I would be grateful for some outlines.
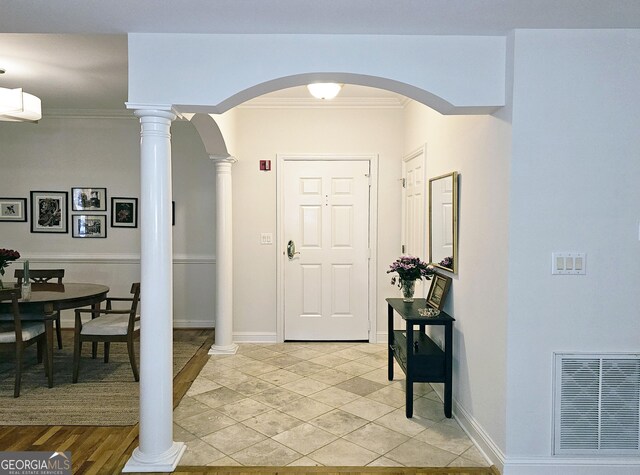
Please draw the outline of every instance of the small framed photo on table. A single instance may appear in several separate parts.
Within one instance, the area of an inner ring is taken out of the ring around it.
[[[72,215],[72,238],[106,238],[107,234],[106,215]]]
[[[82,187],[72,188],[72,211],[106,211],[107,201],[107,197],[106,188]]]
[[[27,222],[27,198],[0,198],[0,221],[13,222]]]
[[[31,191],[31,233],[68,233],[68,217],[67,208],[68,192],[54,191]]]
[[[431,285],[426,299],[429,306],[438,310],[442,310],[451,284],[452,278],[437,273],[433,275]]]
[[[111,227],[137,228],[138,198],[111,197]]]

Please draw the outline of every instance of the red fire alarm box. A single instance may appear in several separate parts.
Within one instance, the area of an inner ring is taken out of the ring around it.
[[[260,160],[260,170],[263,171],[270,171],[271,169],[271,160]]]

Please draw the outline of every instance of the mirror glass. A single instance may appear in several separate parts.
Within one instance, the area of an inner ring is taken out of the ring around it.
[[[457,236],[458,192],[458,175],[456,171],[452,173],[429,179],[429,258],[431,265],[457,274]]]

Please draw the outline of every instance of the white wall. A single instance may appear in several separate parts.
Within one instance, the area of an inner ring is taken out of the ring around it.
[[[382,331],[386,331],[386,307],[384,297],[398,295],[397,290],[390,285],[386,269],[399,253],[400,237],[400,185],[403,129],[401,109],[339,109],[329,108],[285,109],[240,108],[237,112],[237,149],[230,152],[240,160],[233,167],[234,259],[234,334],[261,334],[274,339],[276,331],[276,261],[278,248],[260,244],[260,233],[269,232],[276,236],[276,154],[375,154],[379,155],[378,264],[378,291],[377,326]],[[259,159],[271,159],[272,172],[259,171]]]
[[[505,37],[496,36],[317,35],[187,34],[133,33],[128,35],[129,71],[129,104],[171,104],[186,112],[224,112],[250,99],[275,90],[325,80],[359,84],[392,90],[430,105],[441,112],[456,113],[488,111],[505,104]]]
[[[454,413],[481,444],[483,436],[501,451],[505,451],[506,433],[505,407],[506,387],[507,279],[508,259],[508,204],[511,124],[493,116],[448,117],[442,115],[423,105],[413,102],[406,108],[404,122],[405,154],[426,143],[426,159],[427,179],[454,171],[459,172],[459,273],[455,274],[445,310],[456,318],[454,326]],[[434,337],[442,341],[442,332],[434,332]]]
[[[640,270],[640,245],[638,232],[640,215],[640,133],[640,87],[640,34],[639,30],[579,31],[517,31],[515,37],[515,60],[509,237],[509,291],[507,423],[507,474],[560,473],[566,474],[605,473],[638,473],[638,461],[616,467],[611,459],[591,462],[587,458],[580,461],[552,457],[552,355],[559,351],[596,352],[638,352],[640,345]],[[554,276],[549,273],[552,251],[581,251],[587,253],[587,274],[583,276]]]
[[[456,408],[504,461],[505,475],[544,473],[637,473],[637,461],[580,460],[551,457],[553,351],[638,351],[640,295],[638,226],[640,213],[639,115],[640,34],[637,30],[575,31],[515,31],[512,126],[496,117],[443,118],[414,104],[405,112],[363,110],[239,110],[230,125],[235,132],[229,150],[241,160],[234,166],[235,332],[275,332],[275,247],[259,245],[259,232],[275,232],[275,172],[258,172],[258,159],[274,159],[277,153],[376,153],[380,155],[379,184],[378,300],[394,291],[387,282],[386,267],[399,254],[401,157],[426,142],[429,176],[456,169],[461,172],[460,207],[460,271],[454,282],[448,308],[456,318]],[[76,185],[108,186],[110,195],[134,195],[138,187],[138,125],[125,126],[126,121],[44,120],[38,125],[0,123],[0,196],[27,196],[30,189],[68,189]],[[196,273],[197,295],[211,296],[213,287],[213,189],[213,171],[195,138],[182,144],[189,150],[180,153],[180,125],[175,125],[173,154],[178,221],[185,231],[174,239],[177,252],[203,257]],[[239,81],[231,66],[237,63],[232,46],[224,54],[230,65],[228,69],[207,58],[208,69],[197,68],[204,55],[183,56],[183,67],[173,67],[180,77],[165,76],[160,90],[146,89],[145,73],[158,77],[145,47],[159,39],[154,35],[132,35],[130,70],[135,91],[131,101],[176,103],[180,99],[217,105],[212,80],[227,88]],[[110,239],[87,243],[67,236],[31,235],[26,224],[0,223],[2,246],[32,253],[136,254],[137,231],[109,229]],[[586,251],[588,275],[576,277],[549,275],[552,251]],[[101,272],[134,278],[137,263],[124,259],[117,273],[98,266],[73,263],[71,275],[81,278]],[[294,64],[297,72],[320,70],[304,62],[307,50],[282,60]],[[199,319],[209,319],[212,300],[198,305],[185,298]],[[172,35],[166,35],[159,59],[171,49],[175,54]],[[369,59],[360,56],[344,63],[344,72]],[[384,304],[378,304],[378,326],[384,327]],[[473,86],[474,74],[459,76]],[[242,76],[252,85],[268,78],[257,80]],[[121,186],[122,170],[130,172]],[[491,62],[502,73],[501,61]],[[271,62],[264,69],[281,67]]]
[[[71,191],[71,187],[82,186],[107,187],[108,211],[94,213],[106,215],[110,225],[110,197],[139,197],[140,178],[139,124],[136,118],[45,118],[37,124],[0,122],[0,196],[30,198],[30,190]],[[176,203],[176,224],[174,228],[175,282],[174,314],[177,325],[213,326],[212,312],[215,266],[213,234],[214,171],[195,130],[188,122],[174,122],[172,127],[174,195]],[[0,222],[0,246],[17,250],[32,261],[31,267],[64,267],[66,271],[65,281],[88,281],[108,284],[114,293],[127,294],[132,281],[139,280],[140,229],[107,227],[107,239],[77,239],[68,234],[30,233],[31,210],[28,223]],[[19,263],[8,267],[8,278]],[[71,324],[71,313],[64,315],[67,324]],[[69,203],[69,216],[80,213],[72,211]]]

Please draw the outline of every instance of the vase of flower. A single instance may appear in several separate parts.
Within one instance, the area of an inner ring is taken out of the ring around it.
[[[434,270],[432,266],[422,261],[418,257],[410,256],[402,256],[392,263],[387,273],[395,273],[398,275],[391,278],[392,285],[398,285],[402,291],[403,297],[403,301],[409,303],[414,301],[415,282],[422,279],[429,280],[434,273]]]
[[[400,279],[400,286],[403,296],[403,301],[409,303],[413,302],[414,300],[415,284],[415,280],[404,280]]]
[[[0,289],[3,288],[2,277],[5,273],[5,269],[9,264],[11,262],[21,257],[18,251],[6,249],[2,248],[4,249],[0,249]]]

